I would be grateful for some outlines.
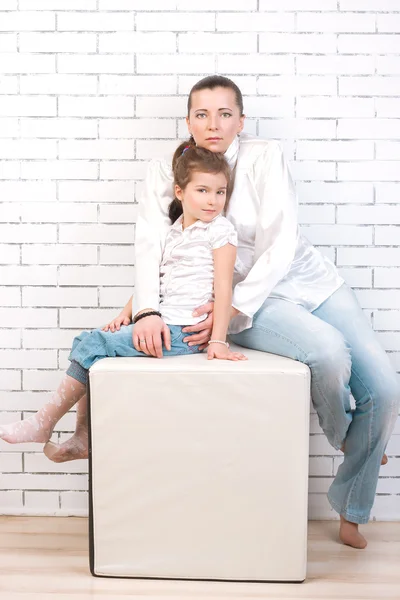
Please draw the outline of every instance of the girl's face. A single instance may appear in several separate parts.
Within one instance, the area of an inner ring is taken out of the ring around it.
[[[213,89],[206,89],[197,91],[192,94],[192,104],[189,115],[186,119],[189,132],[194,138],[196,145],[200,146],[215,152],[224,153],[233,141],[236,135],[243,130],[245,116],[241,116],[239,109],[236,103],[235,94],[233,90],[229,88],[218,87]]]
[[[191,179],[183,191],[177,184],[175,187],[175,196],[182,202],[183,214],[183,227],[184,229],[199,220],[206,222],[210,222],[223,211],[226,202],[227,186],[227,180],[223,173],[213,173],[193,172]]]

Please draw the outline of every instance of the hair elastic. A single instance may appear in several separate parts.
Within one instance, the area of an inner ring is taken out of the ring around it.
[[[181,156],[182,155],[189,149],[190,149],[190,147],[192,146],[188,145],[183,149]]]

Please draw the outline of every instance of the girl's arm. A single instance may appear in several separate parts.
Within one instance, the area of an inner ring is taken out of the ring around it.
[[[231,352],[228,347],[220,343],[212,343],[212,339],[225,342],[229,323],[231,318],[232,306],[232,284],[234,268],[236,257],[236,247],[228,242],[223,246],[213,250],[214,270],[214,308],[213,313],[214,317],[211,338],[208,348],[208,359],[216,358],[232,360],[247,360],[243,354],[235,352]]]

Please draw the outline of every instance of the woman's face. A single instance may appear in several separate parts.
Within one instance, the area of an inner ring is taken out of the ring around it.
[[[189,132],[194,138],[196,145],[200,146],[215,152],[225,153],[237,134],[243,130],[245,115],[241,116],[239,109],[236,103],[234,90],[228,88],[218,87],[213,89],[206,89],[197,91],[192,94],[192,104],[189,115],[186,119]]]

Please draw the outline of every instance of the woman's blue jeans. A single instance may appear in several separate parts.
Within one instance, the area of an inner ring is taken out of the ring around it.
[[[344,284],[312,313],[301,306],[282,299],[268,298],[255,316],[252,328],[229,337],[236,343],[244,347],[251,348],[295,359],[308,365],[311,371],[311,394],[321,427],[334,448],[339,449],[345,441],[345,457],[328,492],[328,499],[333,508],[349,521],[356,523],[367,523],[374,500],[382,457],[396,421],[399,407],[400,390],[395,373],[388,358],[357,301],[354,292]],[[350,391],[355,399],[356,409],[351,411]]]

